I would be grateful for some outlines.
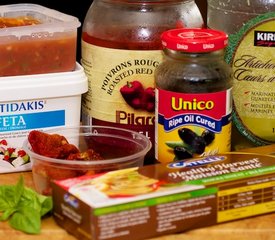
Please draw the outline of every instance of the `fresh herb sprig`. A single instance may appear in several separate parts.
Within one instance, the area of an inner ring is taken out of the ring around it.
[[[52,199],[51,197],[41,195],[37,193],[33,190],[25,186],[22,175],[16,185],[0,185],[0,221],[8,221],[11,227],[17,230],[30,234],[36,234],[40,233],[41,227],[41,217],[51,211],[53,206]]]

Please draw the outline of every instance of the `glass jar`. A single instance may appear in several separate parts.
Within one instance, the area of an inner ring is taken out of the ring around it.
[[[238,0],[207,0],[208,5],[207,8],[207,24],[210,28],[215,29],[219,29],[226,32],[230,34],[237,32],[241,27],[251,19],[263,14],[270,12],[275,11],[275,0],[246,0],[242,1]]]
[[[162,39],[165,56],[163,63],[158,66],[155,72],[156,84],[156,143],[155,147],[156,151],[156,159],[160,162],[170,162],[187,158],[211,155],[221,152],[230,151],[231,143],[231,113],[232,109],[231,100],[231,89],[232,85],[231,76],[231,70],[229,66],[224,60],[224,49],[227,43],[227,35],[219,31],[203,29],[175,29],[162,33]]]
[[[154,74],[155,69],[162,60],[161,44],[160,35],[163,31],[173,28],[192,27],[203,27],[203,20],[198,8],[193,0],[163,0],[155,1],[141,0],[137,1],[129,0],[95,0],[88,11],[83,25],[81,61],[89,80],[89,89],[88,93],[84,95],[82,107],[83,111],[82,118],[84,124],[103,125],[110,125],[114,127],[121,127],[143,133],[154,143],[155,103]],[[152,148],[145,160],[145,164],[154,163],[154,148]]]
[[[208,0],[208,15],[207,24],[209,28],[222,30],[229,34],[229,43],[225,57],[226,61],[232,66],[233,74],[233,123],[233,150],[238,150],[244,148],[265,145],[275,143],[275,80],[274,76],[275,62],[275,42],[274,37],[275,15],[275,0],[249,0],[245,1],[233,0]]]

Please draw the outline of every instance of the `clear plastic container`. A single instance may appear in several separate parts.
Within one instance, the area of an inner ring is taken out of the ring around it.
[[[32,170],[34,182],[37,191],[42,194],[49,195],[51,194],[51,182],[54,180],[58,180],[80,176],[86,176],[93,175],[109,171],[127,168],[143,166],[144,161],[144,157],[151,147],[151,142],[144,135],[128,130],[110,127],[98,126],[81,126],[77,127],[63,127],[45,131],[49,134],[57,134],[66,138],[69,143],[75,145],[81,153],[92,149],[104,159],[96,159],[86,160],[72,159],[68,160],[64,159],[59,159],[42,155],[34,151],[29,140],[25,140],[23,144],[24,149],[30,157],[32,164]]]
[[[275,58],[274,37],[275,15],[275,0],[248,0],[244,1],[234,0],[208,0],[208,15],[207,24],[209,28],[223,30],[229,34],[229,43],[225,57],[226,61],[231,64],[233,73],[233,101],[234,105],[233,112],[233,120],[234,124],[232,145],[234,150],[238,150],[243,148],[270,144],[275,142],[275,95],[274,91],[275,87],[274,74]]]
[[[154,143],[154,100],[155,96],[154,87],[154,70],[162,60],[162,50],[160,35],[163,31],[171,28],[194,27],[198,28],[203,26],[203,20],[200,12],[194,0],[165,0],[155,1],[141,0],[137,1],[129,0],[95,0],[88,11],[83,25],[82,42],[82,64],[87,74],[89,81],[89,92],[84,95],[83,104],[83,124],[109,125],[126,128],[140,132],[147,136]],[[154,163],[154,149],[152,149],[149,159],[148,163]]]
[[[77,29],[81,24],[77,18],[36,4],[15,4],[11,5],[4,5],[0,6],[0,21],[2,25],[0,28],[0,76],[9,76],[59,72],[72,71],[76,68]],[[27,24],[26,19],[34,20],[35,22]],[[25,23],[21,20],[25,18]]]

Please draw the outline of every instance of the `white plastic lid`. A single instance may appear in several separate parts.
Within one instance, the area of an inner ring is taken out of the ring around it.
[[[78,63],[76,63],[76,68],[74,71],[68,72],[53,73],[45,74],[27,75],[4,77],[0,77],[0,102],[36,99],[47,98],[51,98],[71,96],[77,95],[85,93],[88,89],[88,84],[87,77],[82,66]]]

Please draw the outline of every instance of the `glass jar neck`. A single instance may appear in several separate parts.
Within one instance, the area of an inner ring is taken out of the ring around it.
[[[108,3],[124,4],[135,5],[157,5],[166,4],[181,3],[194,2],[194,0],[94,0],[96,1],[100,1]]]
[[[195,4],[195,0],[94,0],[94,2],[98,4],[109,5],[116,8],[120,8],[124,9],[125,8],[129,10],[129,9],[133,9],[137,11],[144,12],[152,11],[152,9],[167,9],[176,8],[183,5],[184,6],[188,4],[188,5]]]
[[[209,58],[214,60],[215,59],[219,60],[222,59],[223,61],[224,57],[224,49],[219,50],[210,52],[198,53],[193,52],[191,53],[179,51],[177,51],[169,49],[164,49],[165,56],[169,58],[179,60],[198,61],[202,61],[204,60],[209,61]]]

